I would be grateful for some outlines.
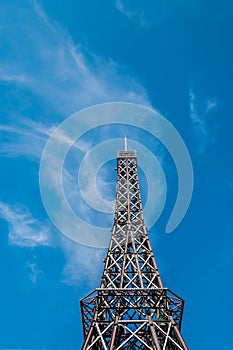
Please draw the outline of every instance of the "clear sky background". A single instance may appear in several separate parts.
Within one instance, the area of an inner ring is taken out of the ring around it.
[[[129,127],[126,131],[130,138],[147,145],[160,159],[167,178],[168,192],[165,210],[156,225],[149,232],[153,248],[164,284],[185,299],[185,309],[182,330],[185,338],[191,350],[232,349],[232,297],[233,239],[232,232],[233,152],[232,132],[233,98],[233,4],[231,0],[147,0],[143,1],[105,0],[51,0],[29,1],[1,0],[0,5],[0,195],[0,270],[1,286],[0,311],[0,349],[79,349],[83,341],[79,299],[99,285],[106,250],[84,247],[65,238],[51,223],[42,204],[39,188],[39,165],[42,152],[51,131],[71,114],[85,107],[104,102],[121,101],[138,103],[155,108],[175,126],[188,147],[194,167],[195,183],[192,201],[186,216],[178,228],[170,236],[163,233],[177,193],[177,179],[174,164],[161,145],[149,135]],[[77,168],[86,151],[101,141],[114,137],[121,137],[124,128],[110,127],[86,133],[80,141],[77,153],[72,148],[67,166],[70,176],[66,194],[86,220],[111,227],[113,216],[99,216],[87,206],[81,200],[76,181]],[[110,199],[114,199],[116,178],[114,161],[107,163],[99,173],[99,191]],[[147,197],[147,186],[144,174],[139,171],[143,203]]]

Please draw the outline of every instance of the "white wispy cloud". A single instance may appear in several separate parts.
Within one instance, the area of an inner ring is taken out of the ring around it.
[[[69,34],[62,28],[48,17],[38,2],[34,0],[29,7],[25,4],[13,13],[14,20],[10,28],[6,24],[2,29],[5,33],[6,43],[9,50],[0,60],[0,79],[5,80],[6,76],[11,77],[11,81],[15,83],[15,88],[18,93],[29,90],[38,100],[40,105],[44,106],[51,112],[66,116],[84,106],[101,102],[117,100],[149,104],[146,93],[142,86],[126,73],[126,67],[121,67],[110,59],[106,60],[83,49],[80,44],[75,44]],[[40,118],[36,110],[28,117],[24,116],[24,107],[28,102],[20,95],[21,106],[20,113],[16,112],[11,117],[11,124],[2,123],[0,127],[3,137],[0,151],[1,155],[14,157],[23,156],[39,161],[46,142],[56,126],[53,122],[47,121],[42,123],[34,120]],[[90,149],[90,143],[79,140],[74,147],[78,147],[81,151],[86,152]],[[71,182],[69,173],[64,168],[63,175],[63,182],[68,189]],[[61,131],[57,138],[62,142],[71,145],[72,141]],[[24,52],[28,52],[25,56],[18,53],[19,47]],[[59,174],[55,173],[53,177],[56,182]],[[22,32],[18,35],[18,26]]]
[[[50,245],[51,239],[49,229],[38,220],[34,218],[28,209],[24,207],[18,206],[13,206],[0,201],[0,217],[6,221],[8,225],[9,229],[8,237],[10,244],[25,247],[47,246]]]
[[[192,124],[192,130],[195,137],[199,145],[198,150],[199,153],[202,153],[206,151],[209,145],[215,141],[215,135],[216,131],[209,127],[209,121],[208,119],[211,113],[216,110],[218,105],[216,100],[210,99],[200,100],[196,94],[195,94],[191,88],[189,91],[189,102],[190,116]]]
[[[114,4],[116,9],[129,20],[133,21],[143,29],[146,29],[163,24],[175,17],[179,19],[181,15],[186,18],[196,13],[204,13],[215,18],[221,16],[225,14],[228,16],[232,11],[232,3],[230,0],[224,2],[224,5],[217,5],[217,7],[213,1],[211,8],[211,14],[207,12],[208,6],[206,6],[206,2],[202,0],[189,1],[185,0],[148,0],[144,1],[140,0],[115,0]]]
[[[12,125],[4,124],[0,124],[0,129],[2,132],[2,138],[0,152],[1,156],[12,157],[16,157],[23,156],[32,158],[38,161],[40,158],[44,147],[48,138],[52,132],[55,126],[51,125],[46,126],[39,122],[35,122],[29,119],[23,118],[19,118],[16,125]]]
[[[67,261],[64,267],[63,272],[64,277],[62,281],[67,284],[72,285],[79,285],[85,281],[85,284],[90,288],[95,288],[100,282],[101,275],[104,267],[103,260],[106,255],[106,250],[100,249],[91,248],[79,245],[67,239],[62,238],[62,245]]]
[[[80,109],[94,104],[112,101],[120,101],[137,102],[143,104],[149,104],[147,95],[144,88],[132,77],[127,72],[127,67],[123,67],[112,61],[111,58],[107,59],[97,56],[79,43],[75,43],[69,33],[47,16],[38,1],[34,1],[30,6],[25,3],[15,10],[13,14],[12,24],[3,25],[2,31],[4,35],[2,40],[2,47],[7,46],[7,51],[0,57],[0,80],[14,83],[15,85],[12,95],[14,99],[16,90],[22,99],[21,104],[21,110],[24,104],[28,105],[27,96],[21,94],[22,91],[30,91],[40,104],[46,107],[49,113],[56,113],[62,117],[67,116]],[[7,20],[0,14],[0,19],[3,23]]]
[[[127,9],[126,5],[124,4],[122,0],[116,0],[115,2],[115,6],[117,9],[119,11],[128,18],[131,18],[136,15],[136,12],[131,10]]]
[[[34,161],[39,161],[47,141],[56,127],[56,124],[44,124],[38,121],[34,121],[28,118],[18,117],[17,123],[9,125],[10,124],[0,124],[0,130],[2,133],[2,138],[0,152],[1,156],[14,157],[24,156],[36,160]],[[91,147],[90,141],[78,140],[79,141],[72,146],[79,150],[84,153],[88,151]],[[56,138],[58,142],[63,144],[67,144],[71,146],[73,142],[64,132],[61,131],[56,133]]]
[[[40,161],[43,150],[48,138],[56,126],[47,126],[39,122],[35,122],[31,120],[20,118],[20,126],[14,126],[0,125],[0,130],[7,135],[6,141],[1,143],[0,155],[8,157],[27,157],[36,162]],[[85,218],[85,221],[91,223],[93,219],[94,214],[92,210],[81,197],[79,190],[77,178],[79,163],[80,163],[78,159],[84,157],[82,156],[92,148],[91,140],[86,140],[80,139],[72,146],[75,148],[75,152],[71,152],[62,169],[62,187],[64,192],[68,199],[69,203],[76,214],[79,217]],[[56,154],[50,160],[47,170],[48,178],[52,180],[52,185],[60,189],[60,179],[61,175],[60,171],[54,170],[53,162],[56,162]],[[86,170],[86,177],[89,181],[84,189],[86,193],[85,198],[92,195],[92,187],[88,185],[92,184],[95,179],[93,175],[95,171],[89,162],[89,166]],[[69,136],[63,131],[56,132],[56,139],[59,144],[64,144],[71,147],[73,143]],[[98,176],[98,188],[104,188],[108,186],[104,178]],[[98,203],[100,197],[97,197],[92,200]],[[109,216],[105,219],[109,222]],[[66,225],[69,225],[68,220]]]
[[[27,261],[25,265],[26,270],[29,272],[29,276],[31,280],[33,283],[34,284],[36,283],[39,276],[43,275],[43,271],[39,268],[37,263],[34,260],[33,262]]]
[[[8,82],[23,83],[27,81],[25,80],[27,80],[25,76],[21,74],[16,75],[12,74],[8,74],[1,69],[0,70],[0,80],[4,82]]]
[[[181,11],[185,5],[185,0],[158,0],[154,1],[154,0],[143,1],[137,0],[133,1],[127,0],[115,0],[115,8],[130,20],[133,20],[143,28],[151,27],[157,25],[171,17],[177,14],[177,12]]]
[[[63,270],[61,273],[61,282],[71,285],[78,285],[84,281],[87,286],[91,288],[98,284],[103,267],[102,261],[107,252],[103,250],[85,247],[79,245],[57,233],[51,226],[52,225],[47,226],[38,219],[32,216],[28,208],[14,205],[14,206],[1,202],[0,203],[0,218],[4,220],[8,226],[8,238],[11,245],[17,246],[23,248],[34,248],[43,246],[48,247],[56,246],[61,248],[65,254],[66,260]],[[31,261],[27,260],[25,263],[25,267],[33,284],[37,282],[39,276],[43,276],[44,272],[37,263],[34,254]]]
[[[29,158],[38,163],[46,143],[58,121],[84,107],[99,103],[114,101],[124,101],[150,105],[146,91],[128,71],[127,67],[120,66],[109,58],[103,58],[94,54],[80,43],[75,43],[67,31],[48,17],[38,1],[34,1],[21,4],[15,3],[15,11],[8,7],[12,17],[10,25],[4,15],[0,3],[1,39],[1,45],[6,52],[0,58],[0,80],[6,88],[7,102],[0,105],[2,142],[0,152],[2,156],[19,157],[23,156]],[[0,216],[7,222],[9,230],[8,235],[10,244],[23,247],[53,246],[53,234],[57,234],[56,230],[47,227],[45,223],[33,217],[31,208],[15,206],[0,202]],[[93,281],[101,266],[100,262],[101,250],[97,250],[86,258],[88,248],[82,247],[70,241],[69,244],[61,243],[61,247],[64,251],[67,261],[63,271],[65,283],[75,284],[83,278]],[[69,193],[73,189],[73,184],[69,169],[64,168],[63,173],[63,183]],[[37,276],[43,272],[32,262],[28,262],[26,266],[31,276],[32,282],[36,282]],[[80,139],[75,146],[82,152],[87,152],[90,148],[91,144]],[[59,138],[60,142],[71,145],[71,141],[66,134],[60,132]],[[89,215],[87,208],[80,202],[78,207],[85,215]],[[54,181],[59,181],[57,172],[54,176]],[[6,12],[8,4],[4,4]],[[73,190],[72,197],[77,194]]]

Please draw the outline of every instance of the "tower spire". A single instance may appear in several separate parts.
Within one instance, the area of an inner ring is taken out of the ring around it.
[[[127,136],[125,133],[124,138],[124,148],[126,152],[128,149],[128,145]]]
[[[81,300],[84,338],[82,350],[144,350],[148,349],[155,350],[189,350],[181,334],[181,326],[184,301],[171,291],[163,286],[150,243],[147,230],[144,221],[137,172],[137,161],[136,152],[127,150],[127,139],[125,134],[125,151],[117,151],[117,167],[118,175],[114,224],[100,287]]]

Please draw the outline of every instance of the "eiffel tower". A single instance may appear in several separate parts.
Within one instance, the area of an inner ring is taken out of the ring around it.
[[[136,152],[127,149],[127,140],[125,136],[125,150],[117,152],[117,169],[118,175],[114,224],[100,287],[96,289],[81,300],[81,304],[84,339],[82,350],[144,350],[148,349],[159,350],[189,350],[181,334],[181,326],[184,301],[169,289],[164,287],[159,273],[148,236],[147,229],[144,222],[137,171],[137,159]]]

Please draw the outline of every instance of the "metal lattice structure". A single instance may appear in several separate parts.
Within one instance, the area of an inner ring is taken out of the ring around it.
[[[117,158],[117,166],[118,176],[114,224],[110,244],[105,262],[105,266],[100,287],[81,300],[82,317],[84,337],[83,350],[140,350],[144,349],[165,350],[189,350],[180,332],[184,302],[181,298],[163,286],[149,240],[147,229],[144,223],[137,171],[137,160],[135,151],[128,151],[125,144],[125,151],[118,151]]]

